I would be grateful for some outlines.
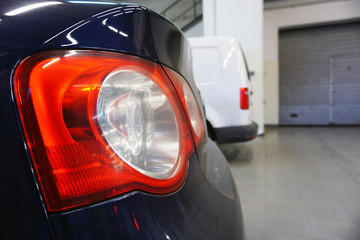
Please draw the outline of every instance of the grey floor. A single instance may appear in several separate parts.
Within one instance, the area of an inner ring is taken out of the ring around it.
[[[289,240],[298,239],[317,240],[360,239],[360,128],[330,128],[282,127],[266,129],[266,135],[247,143],[225,144],[220,146],[228,160],[239,191],[242,204],[247,240],[253,240],[264,239],[268,240],[283,239]]]

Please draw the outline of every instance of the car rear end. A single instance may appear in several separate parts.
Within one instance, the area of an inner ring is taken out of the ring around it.
[[[257,136],[257,125],[253,120],[251,98],[251,88],[250,79],[245,58],[240,46],[235,38],[225,37],[200,37],[189,39],[192,48],[195,80],[204,98],[207,118],[210,131],[214,133],[214,137],[218,143],[238,142],[251,140]]]
[[[55,239],[241,239],[244,235],[240,203],[227,163],[216,145],[207,139],[203,110],[198,92],[192,78],[190,51],[186,38],[172,23],[155,13],[138,5],[75,1],[28,2],[4,1],[0,4],[0,40],[1,144],[0,148],[1,164],[1,210],[2,224],[0,238]]]

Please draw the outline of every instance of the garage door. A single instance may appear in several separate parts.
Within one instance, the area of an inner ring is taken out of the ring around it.
[[[312,125],[347,124],[356,125],[360,124],[360,22],[293,30],[281,31],[279,35],[280,85],[280,124],[285,125]]]

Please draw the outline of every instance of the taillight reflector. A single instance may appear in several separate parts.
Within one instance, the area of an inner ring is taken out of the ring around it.
[[[184,112],[183,104],[178,95],[182,90],[176,89],[160,65],[140,58],[121,54],[92,51],[53,51],[34,55],[24,60],[15,71],[14,82],[14,91],[29,152],[49,211],[57,211],[92,203],[136,189],[158,194],[170,193],[178,189],[184,181],[187,170],[187,161],[195,149],[191,135],[203,136],[203,133],[191,133],[194,129],[189,127],[189,113]]]

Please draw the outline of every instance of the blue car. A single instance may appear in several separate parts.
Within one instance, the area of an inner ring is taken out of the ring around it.
[[[0,4],[0,172],[1,239],[244,239],[243,223],[239,197],[226,161],[219,149],[208,137],[203,108],[199,94],[193,79],[190,49],[187,40],[181,31],[165,18],[146,8],[135,4],[81,1],[22,1],[2,0]]]

